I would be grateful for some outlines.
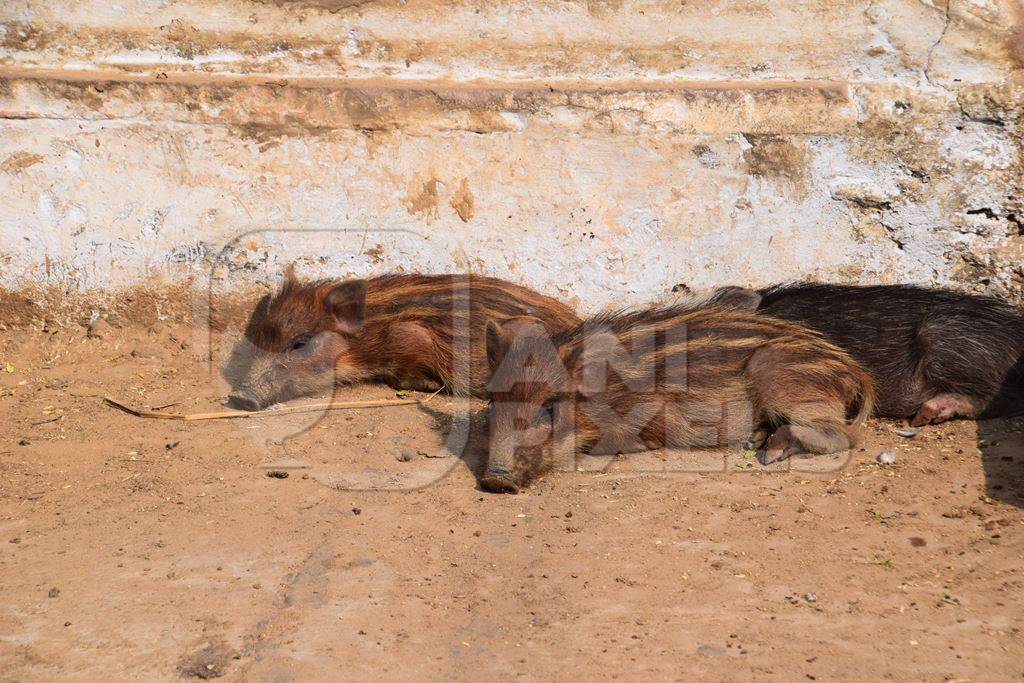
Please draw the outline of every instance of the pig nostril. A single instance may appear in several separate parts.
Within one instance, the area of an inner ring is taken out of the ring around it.
[[[230,407],[248,411],[256,411],[261,409],[261,405],[257,399],[249,394],[241,393],[233,393],[228,396],[228,403]]]

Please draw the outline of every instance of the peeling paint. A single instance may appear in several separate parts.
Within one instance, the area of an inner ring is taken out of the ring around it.
[[[475,199],[470,189],[468,179],[463,178],[457,192],[453,194],[450,203],[462,221],[467,222],[472,218],[475,212]]]
[[[11,174],[16,174],[44,160],[41,155],[29,152],[17,152],[8,156],[0,165],[0,172]]]
[[[432,178],[419,185],[419,189],[412,191],[406,199],[406,204],[410,213],[417,214],[421,214],[428,219],[436,219],[439,214],[438,210],[439,206],[439,189],[440,181],[434,178]]]
[[[213,4],[208,0],[51,3],[28,0],[0,7],[0,288],[65,293],[125,290],[160,283],[259,288],[294,259],[310,275],[361,275],[389,270],[471,270],[511,278],[593,309],[656,297],[674,285],[762,284],[799,278],[936,283],[1024,298],[1022,9],[1012,0],[848,0],[664,5],[643,0],[588,0],[493,3],[482,0],[276,0]]]

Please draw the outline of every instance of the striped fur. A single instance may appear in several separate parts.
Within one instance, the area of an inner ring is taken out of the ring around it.
[[[338,384],[362,381],[382,381],[396,388],[434,390],[443,387],[456,394],[483,396],[489,371],[482,334],[486,321],[524,315],[534,316],[551,331],[564,329],[580,321],[570,308],[555,299],[500,279],[470,275],[389,274],[366,280],[300,282],[290,275],[276,296],[260,302],[249,321],[240,361],[233,360],[232,401],[243,407],[258,407],[289,398],[319,392]]]
[[[848,448],[855,442],[857,429],[872,409],[873,385],[870,375],[841,350],[805,327],[713,303],[702,307],[672,306],[602,315],[547,338],[539,323],[524,318],[488,325],[488,350],[492,361],[491,452],[483,486],[496,490],[516,490],[563,458],[574,458],[577,453],[616,453],[664,447],[702,447],[739,444],[762,432],[762,460],[773,461],[797,452],[825,453]]]

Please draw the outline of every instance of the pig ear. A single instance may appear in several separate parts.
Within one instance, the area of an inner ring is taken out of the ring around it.
[[[501,320],[489,320],[486,329],[486,340],[488,359],[492,371],[496,370],[503,360],[512,344],[517,340],[547,339],[547,334],[541,320],[532,316],[519,316]]]
[[[328,313],[333,317],[335,330],[344,334],[354,334],[360,330],[364,322],[367,285],[367,280],[348,280],[337,285],[325,296],[324,305]]]
[[[296,263],[293,261],[284,268],[283,273],[285,279],[284,286],[286,288],[292,288],[299,284],[299,282],[296,273]]]
[[[510,343],[510,339],[504,323],[492,319],[487,322],[486,329],[486,349],[489,366],[492,372],[498,368],[507,352]]]
[[[736,286],[725,286],[714,290],[709,297],[709,304],[719,305],[738,310],[752,312],[756,311],[760,305],[762,300],[761,294],[755,290]]]
[[[251,341],[255,341],[262,326],[267,317],[271,299],[271,295],[267,294],[260,298],[247,321],[244,334]]]
[[[520,316],[500,321],[490,320],[486,329],[487,354],[492,375],[487,387],[489,391],[500,393],[510,391],[513,386],[522,382],[538,382],[547,385],[550,391],[571,391],[571,385],[556,347],[548,331],[540,320],[531,316]]]

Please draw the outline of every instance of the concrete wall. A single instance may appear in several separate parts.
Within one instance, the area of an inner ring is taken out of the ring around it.
[[[1024,37],[1019,0],[777,0],[709,1],[551,0],[122,0],[11,0],[0,7],[0,287],[30,293],[63,292],[66,297],[174,282],[204,286],[212,270],[230,284],[277,279],[284,263],[297,257],[301,273],[363,274],[387,270],[473,270],[509,278],[564,296],[587,308],[654,297],[673,285],[761,284],[806,276],[847,281],[951,283],[966,289],[1024,296],[1024,227],[1022,141]]]

